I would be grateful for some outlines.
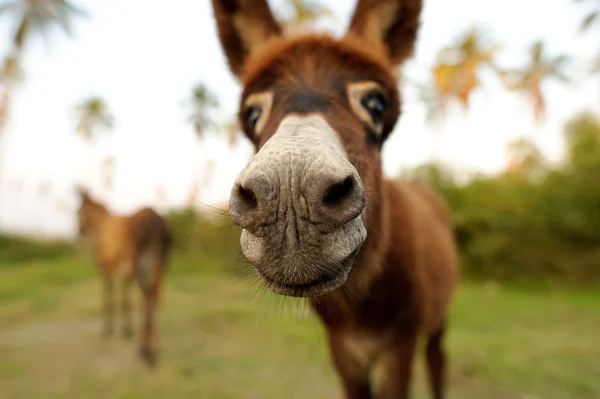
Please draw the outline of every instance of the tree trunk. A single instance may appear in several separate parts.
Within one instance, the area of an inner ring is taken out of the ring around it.
[[[4,183],[4,164],[6,161],[7,145],[5,132],[9,117],[12,94],[12,81],[6,81],[0,104],[0,203],[2,200],[2,195]]]
[[[0,202],[2,197],[2,188],[4,181],[4,170],[2,162],[6,159],[5,154],[7,149],[5,133],[11,111],[13,92],[17,77],[13,76],[10,76],[10,71],[6,71],[8,75],[4,77],[2,98],[0,100]],[[29,18],[24,18],[21,22],[17,31],[13,39],[14,48],[12,57],[15,59],[15,68],[18,70],[21,63],[21,55],[25,40],[29,30]]]

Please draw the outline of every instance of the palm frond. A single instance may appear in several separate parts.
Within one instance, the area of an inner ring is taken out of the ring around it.
[[[596,11],[589,13],[584,19],[581,24],[580,31],[582,32],[586,32],[591,27],[594,22],[600,18],[600,12]]]
[[[533,64],[538,64],[541,62],[543,55],[544,47],[544,43],[540,40],[538,40],[531,45],[530,49],[530,53]]]
[[[26,39],[32,32],[39,33],[47,40],[49,30],[54,26],[60,26],[68,36],[72,36],[72,32],[71,25],[75,17],[89,17],[88,13],[84,9],[64,0],[48,0],[40,1],[22,0],[20,1],[14,1],[0,5],[0,14],[11,12],[13,14],[12,19],[19,22],[14,35],[13,42],[17,48],[22,48]]]

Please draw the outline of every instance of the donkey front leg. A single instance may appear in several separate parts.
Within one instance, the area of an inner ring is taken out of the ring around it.
[[[113,280],[109,273],[105,272],[103,275],[103,322],[102,335],[105,337],[112,335],[114,331],[115,314],[114,297],[114,293]]]
[[[334,364],[342,383],[344,394],[344,399],[372,399],[372,389],[369,377],[369,363],[367,359],[358,357],[344,344],[343,337],[333,333],[328,334],[330,354],[332,360]]]
[[[128,275],[124,277],[122,285],[122,309],[123,325],[122,334],[124,338],[131,338],[133,335],[133,328],[131,296],[130,290],[133,279],[133,275]]]
[[[380,360],[381,364],[382,377],[381,384],[377,398],[380,399],[406,399],[410,398],[410,387],[412,372],[412,368],[418,334],[405,332],[396,340],[395,344],[386,352],[382,356]]]
[[[446,396],[446,366],[447,360],[444,345],[444,339],[446,328],[444,325],[439,331],[429,336],[426,348],[427,367],[432,397],[435,399],[444,399]]]

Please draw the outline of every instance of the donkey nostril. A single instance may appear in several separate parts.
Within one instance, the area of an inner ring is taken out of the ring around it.
[[[355,181],[353,176],[348,176],[342,181],[334,184],[329,187],[326,191],[324,196],[322,200],[323,204],[327,206],[334,206],[339,204],[346,199],[350,197],[355,187]]]
[[[255,231],[257,227],[269,223],[272,217],[268,204],[272,202],[275,196],[269,185],[267,180],[261,176],[256,175],[243,178],[242,182],[238,180],[232,188],[229,203],[229,208],[228,213],[232,222],[238,226],[251,231]]]
[[[319,217],[321,223],[329,228],[337,228],[349,222],[359,216],[364,209],[366,204],[365,193],[359,177],[354,173],[345,175],[344,179],[337,178],[334,176],[321,173],[313,190],[308,192],[314,193],[312,199],[313,209],[319,210],[313,214]]]
[[[257,207],[258,206],[258,202],[255,194],[253,190],[248,188],[245,188],[240,185],[239,187],[238,185],[238,194],[239,198],[248,208],[253,209]]]

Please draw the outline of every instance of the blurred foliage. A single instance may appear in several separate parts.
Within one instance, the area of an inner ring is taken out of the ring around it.
[[[230,272],[238,272],[245,261],[241,252],[239,241],[241,232],[239,228],[231,223],[225,210],[216,209],[211,212],[201,213],[190,207],[184,209],[171,211],[167,216],[174,236],[174,251],[188,259],[201,256],[204,266],[197,264],[193,259],[189,265],[189,269],[195,269],[202,266],[204,268],[208,265],[212,265]],[[178,267],[188,268],[188,266],[179,265]]]
[[[42,36],[47,37],[49,29],[54,26],[59,26],[69,35],[71,35],[72,27],[72,20],[76,17],[83,17],[87,16],[87,12],[83,9],[70,2],[62,0],[15,0],[11,1],[7,1],[0,5],[0,15],[11,14],[11,20],[17,23],[13,38],[13,43],[17,50],[21,50],[29,36],[33,33],[40,33]]]
[[[96,135],[98,130],[102,128],[109,130],[114,127],[115,120],[105,100],[98,96],[92,96],[81,101],[75,108],[76,116],[76,131],[81,137],[88,141],[92,140]]]
[[[438,56],[436,64],[432,67],[433,83],[435,89],[442,100],[444,110],[445,103],[454,98],[466,109],[469,105],[469,100],[476,89],[481,86],[480,73],[483,66],[495,68],[495,58],[501,46],[484,37],[483,33],[475,28],[471,28],[452,44],[442,49]]]
[[[545,43],[541,41],[536,41],[530,46],[528,64],[520,69],[510,70],[505,70],[500,72],[506,87],[510,90],[522,93],[527,96],[533,105],[535,121],[540,122],[545,119],[546,103],[542,88],[543,83],[550,79],[554,79],[566,83],[570,81],[565,72],[566,65],[569,60],[567,56],[563,55],[553,56],[548,56]]]
[[[524,141],[514,144],[521,156],[513,158],[513,162],[523,161],[520,167],[512,167],[501,175],[489,177],[480,176],[465,184],[458,184],[450,173],[438,164],[423,165],[407,174],[411,177],[426,181],[442,193],[449,203],[454,217],[457,239],[465,272],[473,277],[506,280],[558,279],[569,283],[582,285],[600,282],[600,152],[600,121],[592,115],[585,113],[574,118],[565,126],[565,136],[567,147],[566,161],[558,167],[551,168],[543,165],[539,160],[532,160],[538,152],[530,142]],[[544,168],[543,173],[534,177],[531,173],[533,163],[537,170]]]
[[[470,101],[475,92],[486,85],[481,75],[485,69],[495,73],[502,81],[508,90],[525,96],[533,106],[533,115],[537,123],[544,122],[547,102],[544,90],[545,81],[554,80],[567,84],[571,79],[566,72],[566,68],[571,59],[565,54],[554,55],[548,54],[547,45],[539,39],[530,45],[527,63],[517,68],[505,68],[497,63],[501,50],[506,50],[483,30],[472,26],[456,38],[448,45],[442,48],[430,71],[430,81],[415,84],[421,99],[427,109],[427,121],[432,122],[443,119],[451,102],[457,102],[465,111],[470,108]]]
[[[29,238],[16,236],[0,235],[0,268],[44,260],[49,260],[58,258],[74,253],[72,245],[67,241],[48,241],[36,240]]]
[[[0,134],[5,127],[11,111],[13,92],[17,83],[21,83],[24,78],[24,72],[22,66],[22,59],[26,43],[32,35],[38,33],[46,40],[50,37],[49,32],[52,27],[59,26],[70,36],[73,20],[78,17],[88,17],[87,11],[70,2],[63,0],[11,0],[0,3],[0,18],[8,16],[9,21],[16,26],[11,34],[12,48],[9,55],[5,57],[3,65],[0,71],[0,80],[2,84],[2,94],[0,98]]]
[[[584,32],[589,31],[590,27],[600,20],[600,3],[596,0],[575,0],[575,2],[580,3],[588,4],[595,8],[590,8],[588,12],[586,13],[584,18],[581,22],[580,27],[581,31]]]
[[[301,30],[310,27],[321,18],[334,16],[332,10],[324,5],[323,2],[308,0],[287,0],[284,5],[285,11],[288,11],[287,15],[282,18],[282,22],[285,28],[290,31]]]
[[[219,107],[219,103],[218,96],[207,86],[203,83],[198,83],[192,88],[190,97],[186,101],[185,105],[191,109],[190,114],[188,117],[188,122],[193,124],[196,135],[201,140],[204,136],[205,130],[216,125],[215,124],[209,115],[209,111]]]

